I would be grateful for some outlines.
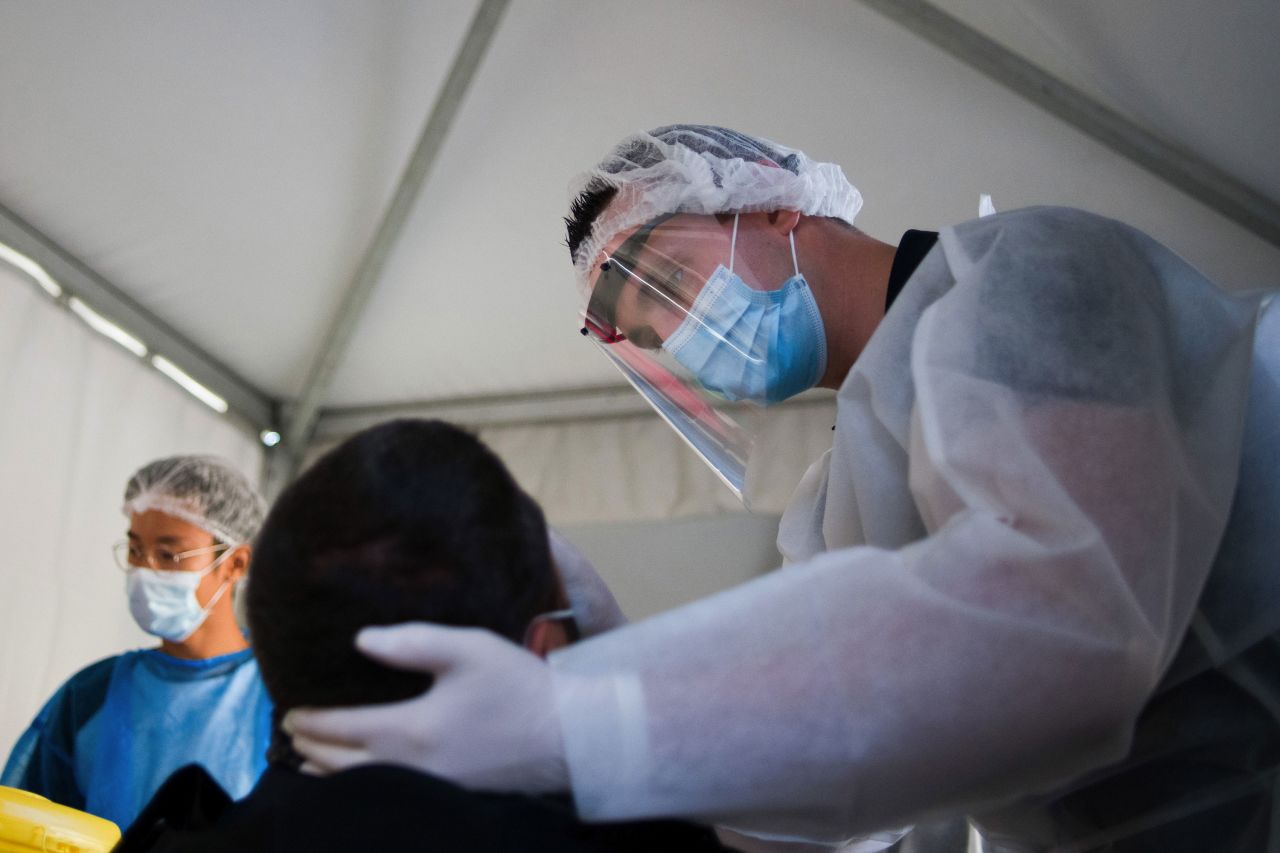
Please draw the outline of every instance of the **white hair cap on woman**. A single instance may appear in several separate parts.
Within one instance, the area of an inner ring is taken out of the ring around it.
[[[794,210],[807,215],[838,218],[851,225],[862,204],[862,197],[837,164],[815,162],[798,150],[725,128],[705,125],[677,124],[631,135],[620,141],[596,167],[578,176],[571,186],[571,199],[612,187],[616,194],[572,253],[580,281],[585,282],[594,258],[616,235],[665,214],[682,213],[707,214]]]
[[[221,542],[232,545],[248,542],[257,532],[266,514],[266,501],[243,475],[225,460],[211,456],[185,455],[156,460],[142,467],[131,477],[126,486],[122,511],[126,516],[156,510],[206,530]]]

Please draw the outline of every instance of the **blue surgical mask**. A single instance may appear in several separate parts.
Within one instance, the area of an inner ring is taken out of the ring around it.
[[[792,234],[792,255],[796,273],[775,290],[761,291],[752,288],[729,268],[719,265],[700,292],[684,321],[664,343],[663,347],[707,389],[732,401],[746,400],[765,405],[775,404],[815,386],[825,369],[827,352],[824,326],[810,287],[797,268]],[[736,247],[737,221],[735,217],[733,242]]]
[[[196,599],[196,590],[204,576],[213,571],[231,552],[227,551],[206,569],[197,572],[166,571],[137,567],[130,569],[126,576],[126,587],[131,613],[139,626],[148,633],[174,642],[182,642],[192,635],[204,622],[214,606],[229,586],[229,582],[224,582],[203,608]]]

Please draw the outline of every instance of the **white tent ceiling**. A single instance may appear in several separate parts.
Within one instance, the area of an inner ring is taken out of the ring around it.
[[[991,192],[999,209],[1042,203],[1076,205],[1143,227],[1231,288],[1277,284],[1276,220],[1268,239],[1228,218],[857,0],[515,0],[506,8],[321,402],[330,418],[344,409],[535,394],[563,401],[570,390],[617,386],[619,379],[575,332],[576,296],[561,232],[569,179],[625,133],[674,121],[717,122],[776,139],[842,165],[868,201],[858,224],[890,242],[908,227],[935,228],[974,216],[979,192]],[[173,358],[196,374],[203,355],[261,398],[280,403],[298,399],[470,26],[480,0],[324,0],[189,2],[166,0],[0,1],[0,204],[14,215],[0,220],[0,243],[56,245],[195,347]],[[1009,0],[938,0],[937,7],[1274,204],[1280,197],[1280,98],[1280,4],[1264,0],[1209,5],[1198,0]]]

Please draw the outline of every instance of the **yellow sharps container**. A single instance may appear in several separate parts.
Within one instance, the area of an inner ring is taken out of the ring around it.
[[[50,853],[107,853],[122,836],[118,827],[112,822],[69,807],[63,806],[35,794],[15,788],[0,786],[0,853],[27,853],[31,851],[46,851]]]

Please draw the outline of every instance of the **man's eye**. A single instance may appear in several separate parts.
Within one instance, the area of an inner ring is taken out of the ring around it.
[[[642,296],[647,300],[655,303],[668,310],[673,310],[687,302],[681,286],[683,271],[678,271],[671,276],[655,277],[653,281],[640,288]]]
[[[669,297],[675,297],[680,293],[684,270],[680,267],[675,267],[660,271],[654,278],[654,284],[658,292]]]
[[[176,563],[175,553],[169,550],[163,549],[157,549],[154,554],[156,562],[162,565]]]

